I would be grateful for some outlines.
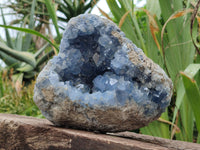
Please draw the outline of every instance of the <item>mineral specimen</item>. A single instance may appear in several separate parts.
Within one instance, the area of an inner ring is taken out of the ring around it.
[[[172,94],[172,82],[161,68],[151,60],[144,55],[143,51],[135,46],[114,23],[106,19],[93,15],[85,14],[71,19],[68,23],[61,42],[59,54],[51,59],[40,73],[37,79],[34,91],[34,100],[44,116],[56,125],[66,127],[95,131],[106,132],[115,132],[119,131],[132,130],[146,125],[150,122],[158,118],[169,104]]]

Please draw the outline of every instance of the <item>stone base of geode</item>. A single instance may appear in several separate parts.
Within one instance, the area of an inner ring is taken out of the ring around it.
[[[58,106],[53,108],[51,110],[53,118],[46,118],[53,122],[56,126],[59,126],[69,128],[79,129],[91,131],[96,131],[104,133],[110,131],[108,132],[130,131],[134,129],[137,129],[146,125],[156,119],[161,115],[159,114],[154,114],[154,118],[151,117],[153,116],[144,116],[141,110],[142,108],[137,106],[137,104],[131,103],[124,105],[126,106],[120,107],[96,107],[92,108],[88,107],[83,107],[80,105],[76,103],[74,103],[69,100],[67,100],[68,102],[65,101]],[[62,110],[62,112],[57,110],[58,108]]]

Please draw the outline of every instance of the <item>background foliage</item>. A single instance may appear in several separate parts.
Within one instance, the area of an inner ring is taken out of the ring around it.
[[[199,87],[200,84],[199,79],[199,62],[196,58],[200,56],[195,49],[194,43],[198,44],[198,33],[199,35],[198,20],[199,16],[195,14],[195,10],[198,10],[198,6],[197,1],[176,1],[156,0],[152,1],[148,0],[144,8],[138,9],[133,6],[132,0],[123,1],[121,0],[106,0],[114,17],[114,19],[125,33],[138,47],[142,48],[145,54],[162,67],[173,81],[174,85],[174,93],[172,99],[171,104],[158,120],[151,123],[146,127],[140,129],[140,132],[151,135],[156,136],[187,141],[194,142],[200,142],[199,139],[200,127],[199,120],[200,112],[199,108],[200,104]],[[191,28],[192,20],[194,20],[194,24]],[[197,21],[194,19],[197,18]]]
[[[158,120],[151,123],[147,126],[138,130],[138,132],[155,136],[180,140],[200,143],[200,68],[199,35],[200,18],[198,8],[199,8],[200,0],[146,0],[146,5],[141,8],[137,8],[132,0],[106,0],[111,12],[110,14],[106,14],[103,10],[100,10],[103,15],[117,24],[126,35],[130,39],[139,47],[143,50],[146,55],[161,66],[172,80],[174,85],[174,91],[171,103],[170,105]],[[93,0],[18,0],[1,7],[3,23],[0,27],[5,28],[6,40],[0,37],[0,58],[6,63],[6,68],[0,68],[0,112],[12,113],[40,117],[42,116],[32,100],[33,92],[34,80],[38,73],[50,57],[57,54],[64,27],[62,22],[67,22],[69,19],[82,13],[90,13],[97,1]],[[5,19],[9,14],[4,14],[3,8],[10,7],[19,17],[8,24]],[[11,37],[9,29],[18,31],[16,37]],[[55,30],[55,37],[50,31]],[[62,13],[62,16],[57,16],[58,12]]]

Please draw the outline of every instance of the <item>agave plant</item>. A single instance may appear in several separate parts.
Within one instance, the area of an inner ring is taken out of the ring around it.
[[[24,39],[23,36],[23,32],[19,32],[17,33],[17,37],[13,40],[11,37],[7,28],[10,27],[11,29],[12,27],[12,26],[7,26],[6,23],[2,10],[2,17],[4,24],[5,25],[1,25],[1,27],[5,27],[6,38],[6,42],[4,42],[1,38],[0,41],[0,58],[4,61],[7,66],[14,69],[14,71],[15,75],[13,76],[14,80],[21,80],[22,78],[27,79],[33,78],[35,75],[39,70],[41,65],[47,61],[49,57],[50,57],[54,54],[54,50],[51,49],[46,53],[41,56],[42,52],[46,50],[49,45],[49,43],[46,44],[40,49],[36,52],[34,54],[29,51],[32,47],[31,43],[32,41],[32,35],[29,33],[34,33],[37,35],[43,36],[41,34],[33,30],[32,29],[34,25],[34,16],[36,0],[34,0],[32,3],[30,19],[29,24],[29,29],[22,28],[24,27],[26,23],[24,22],[21,23],[21,27],[17,28],[18,27],[13,27],[14,28],[16,28],[22,31],[28,31],[30,32],[25,34]]]
[[[47,11],[47,9],[44,1],[42,0],[36,0],[35,3],[35,7],[34,14],[31,14],[30,10],[31,10],[33,2],[33,0],[15,0],[13,1],[9,1],[8,3],[4,4],[5,6],[3,7],[7,8],[7,7],[11,8],[14,12],[11,14],[9,15],[13,15],[17,16],[16,19],[12,20],[10,24],[13,25],[18,25],[22,23],[23,21],[24,25],[29,26],[31,21],[31,17],[36,19],[35,20],[34,23],[31,23],[33,29],[39,32],[44,35],[48,35],[52,36],[52,32],[51,32],[49,20],[50,20],[49,14]],[[45,43],[46,41],[42,39],[39,37],[34,36],[32,40],[34,41],[37,49],[41,48]],[[23,49],[25,50],[29,47],[27,46],[26,45]]]
[[[58,11],[62,13],[64,17],[61,16],[57,18],[62,21],[67,22],[73,17],[80,15],[78,14],[82,14],[86,12],[88,12],[88,14],[99,0],[56,0],[56,2],[58,5]]]
[[[126,36],[134,42],[138,47],[142,48],[145,54],[162,67],[172,79],[174,83],[174,94],[171,105],[169,107],[159,120],[153,122],[146,127],[139,129],[142,133],[160,137],[169,138],[193,142],[194,140],[200,143],[200,112],[199,108],[200,104],[200,75],[199,55],[195,50],[194,42],[198,49],[198,44],[196,38],[198,35],[197,22],[194,21],[195,17],[199,18],[197,14],[198,6],[193,0],[183,1],[177,1],[155,0],[153,1],[147,0],[146,7],[141,9],[134,8],[133,1],[131,0],[106,0],[109,7],[115,20],[119,25],[120,28],[125,32]],[[191,16],[193,21],[191,23]],[[200,4],[199,0],[197,4]],[[139,13],[140,17],[137,17]]]

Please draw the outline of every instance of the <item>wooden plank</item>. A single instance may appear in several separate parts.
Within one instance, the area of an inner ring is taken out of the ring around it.
[[[22,116],[6,114],[0,114],[0,150],[47,150],[64,150],[68,149],[77,150],[135,150],[164,150],[187,149],[200,150],[200,145],[198,144],[183,142],[179,141],[175,141],[143,135],[127,132],[120,133],[107,135],[103,134],[97,134],[92,132],[54,127],[48,120],[44,119],[39,119],[31,117]]]
[[[170,148],[168,149],[185,150],[200,150],[200,144],[185,142],[176,140],[172,140],[156,137],[146,135],[138,134],[131,132],[122,132],[118,133],[108,133],[108,135],[112,135],[114,136],[126,138],[136,140],[145,142],[159,145],[165,147]]]

